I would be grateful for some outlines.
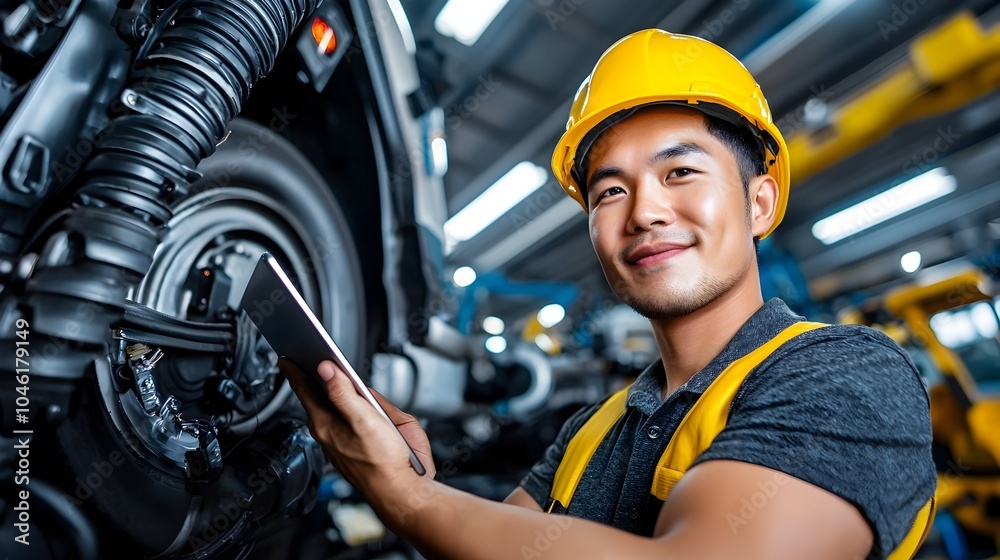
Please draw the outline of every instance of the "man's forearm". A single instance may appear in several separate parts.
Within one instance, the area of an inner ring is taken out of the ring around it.
[[[403,491],[394,493],[394,499],[375,504],[376,510],[391,530],[409,542],[429,558],[453,560],[500,560],[540,558],[554,559],[653,558],[671,560],[663,552],[666,543],[638,536],[589,521],[562,515],[551,515],[511,505],[486,500],[433,481],[423,480]]]

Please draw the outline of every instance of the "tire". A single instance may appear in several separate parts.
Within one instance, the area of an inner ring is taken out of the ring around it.
[[[219,216],[223,212],[237,212],[247,209],[269,223],[260,223],[259,227],[291,239],[296,237],[305,244],[301,247],[267,247],[277,254],[307,253],[306,263],[289,257],[290,274],[302,280],[310,279],[299,286],[305,298],[350,360],[355,361],[362,357],[364,336],[364,294],[357,251],[343,213],[322,175],[295,146],[268,128],[251,121],[236,119],[231,123],[229,135],[213,155],[203,161],[198,168],[205,176],[191,186],[191,191],[175,208],[175,214],[149,274],[135,299],[159,310],[179,316],[184,315],[168,294],[156,293],[156,287],[169,283],[176,286],[182,282],[181,274],[196,264],[174,247],[177,238],[191,235],[178,225],[200,212],[203,222],[209,205],[222,206],[211,217]],[[233,278],[234,285],[244,284],[249,277],[249,269],[244,271],[246,278]],[[248,262],[255,263],[257,255],[250,255]]]
[[[363,356],[365,335],[364,294],[357,252],[342,211],[321,173],[289,142],[258,123],[237,119],[231,124],[229,137],[198,168],[204,175],[174,207],[174,213],[148,274],[130,298],[175,317],[188,318],[181,288],[190,271],[203,265],[221,239],[226,252],[225,269],[233,281],[228,304],[235,309],[261,249],[270,251],[284,261],[297,280],[304,297],[350,360],[357,362]],[[197,503],[180,470],[147,446],[144,450],[113,400],[124,397],[110,389],[110,362],[96,364],[98,383],[85,383],[76,394],[69,418],[57,428],[56,437],[67,472],[65,491],[79,502],[92,519],[100,519],[99,533],[107,550],[107,536],[126,543],[130,558],[152,557],[177,548],[187,514]],[[301,409],[286,383],[274,398],[272,415],[301,415]]]

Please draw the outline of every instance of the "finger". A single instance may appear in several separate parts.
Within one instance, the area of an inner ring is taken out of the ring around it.
[[[402,411],[393,405],[391,401],[377,391],[369,388],[375,398],[382,406],[393,423],[426,468],[430,478],[434,478],[436,471],[434,460],[431,451],[431,447],[425,430],[416,417]]]
[[[368,388],[392,421],[394,425],[398,426],[413,423],[418,423],[417,419],[413,416],[404,412],[394,405],[388,398],[381,394],[373,388]]]
[[[285,357],[281,357],[278,361],[279,372],[286,378],[302,404],[308,415],[312,418],[328,418],[332,416],[328,406],[321,403],[320,398],[310,387],[306,373],[301,370],[293,361]]]
[[[372,408],[358,392],[348,375],[336,364],[331,360],[324,360],[318,365],[317,372],[325,382],[328,397],[335,407],[345,415],[352,418],[365,413],[364,408]]]

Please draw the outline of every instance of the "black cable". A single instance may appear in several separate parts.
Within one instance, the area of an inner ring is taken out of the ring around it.
[[[227,323],[200,323],[178,319],[141,305],[129,302],[119,324],[125,326],[132,326],[144,331],[190,341],[217,345],[221,345],[226,348],[232,348],[235,343],[235,336],[233,332],[233,326]]]
[[[132,342],[139,342],[148,346],[181,349],[204,353],[221,354],[228,352],[230,348],[227,344],[209,343],[191,340],[187,338],[179,338],[161,334],[136,330],[131,328],[120,328],[121,337],[126,340]]]
[[[125,317],[131,316],[142,319],[150,319],[162,323],[181,326],[191,329],[206,331],[230,331],[233,327],[228,323],[221,322],[215,323],[211,323],[190,321],[178,318],[168,314],[163,313],[144,305],[131,301],[126,301]]]
[[[150,29],[145,40],[136,53],[133,63],[133,70],[138,69],[143,63],[148,55],[150,49],[159,39],[163,32],[170,24],[182,4],[186,0],[176,0],[163,11]]]

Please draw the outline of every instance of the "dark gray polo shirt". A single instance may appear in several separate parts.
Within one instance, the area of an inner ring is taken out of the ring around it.
[[[917,512],[933,493],[937,478],[931,454],[931,433],[927,389],[911,359],[894,341],[876,330],[858,325],[834,325],[807,332],[786,343],[751,372],[735,397],[727,425],[696,463],[716,459],[739,460],[775,469],[836,494],[859,508],[876,535],[871,558],[882,558],[895,549],[907,533]],[[723,350],[703,369],[661,403],[664,375],[662,362],[658,360],[638,376],[629,391],[625,414],[597,449],[578,486],[567,513],[650,537],[663,502],[649,494],[654,468],[681,419],[717,375],[733,361],[751,352],[794,322],[802,320],[778,298],[770,300],[745,323]],[[567,421],[545,455],[521,481],[521,486],[545,509],[549,498],[553,477],[569,440],[602,403],[582,408]]]

